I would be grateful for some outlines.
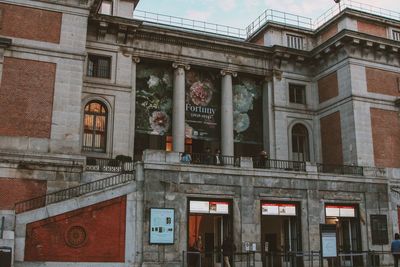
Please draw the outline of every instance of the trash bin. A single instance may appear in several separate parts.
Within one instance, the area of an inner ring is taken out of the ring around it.
[[[12,255],[12,248],[10,247],[0,247],[0,266],[3,267],[11,267]]]

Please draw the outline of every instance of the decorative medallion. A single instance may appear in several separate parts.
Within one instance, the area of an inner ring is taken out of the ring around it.
[[[87,233],[84,227],[80,226],[72,226],[66,231],[65,236],[65,241],[68,246],[75,248],[82,247],[85,243],[87,239]]]

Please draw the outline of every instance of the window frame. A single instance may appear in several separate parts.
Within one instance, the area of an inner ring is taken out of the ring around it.
[[[304,124],[300,123],[295,123],[292,127],[290,132],[291,144],[291,148],[290,146],[291,152],[291,157],[293,161],[299,161],[306,162],[311,160],[310,150],[311,152],[310,145],[309,131],[308,129]],[[299,150],[300,147],[306,148],[304,152],[303,150],[303,160],[299,160],[299,158],[295,159],[295,154],[300,154],[299,151],[298,151],[294,151],[295,142],[295,136],[297,140],[296,139],[297,149]],[[294,135],[294,131],[297,125],[303,127],[303,130],[305,130],[305,134],[304,135],[300,135],[298,134]],[[299,137],[304,137],[304,141],[302,146],[301,146],[300,146]]]
[[[112,58],[112,56],[105,55],[93,54],[89,53],[88,56],[86,74],[86,76],[92,78],[107,79],[111,79]],[[100,59],[108,60],[107,61],[107,75],[99,75],[99,69],[100,67],[98,61]],[[96,65],[93,65],[93,69],[91,72],[90,69],[91,63],[95,64],[93,60],[91,59],[95,59],[97,60]]]
[[[398,41],[400,41],[400,29],[392,29],[392,36],[391,36],[393,40]]]
[[[83,109],[83,116],[82,139],[82,151],[87,152],[100,153],[102,154],[107,153],[108,146],[109,128],[109,124],[110,110],[106,103],[100,100],[96,99],[92,99],[87,101]],[[104,117],[104,132],[102,138],[103,142],[102,144],[100,140],[100,147],[98,148],[94,145],[95,141],[96,131],[96,127],[97,117]],[[90,146],[87,146],[85,142],[86,128],[85,123],[87,115],[93,116],[90,132],[92,143]],[[94,103],[100,104],[101,108],[104,108],[105,112],[103,116],[102,113],[87,112],[85,108]]]
[[[295,104],[306,105],[307,103],[307,98],[306,85],[297,83],[290,83],[288,84],[289,96],[289,103]],[[302,98],[300,102],[297,99],[297,93],[298,89],[301,89],[302,93]],[[294,99],[292,99],[292,91],[294,91],[293,94]]]
[[[375,215],[370,215],[371,229],[371,235],[372,245],[385,245],[389,244],[388,229],[388,222],[387,217],[386,215],[382,215],[374,214]],[[383,229],[381,225],[385,226],[383,227]]]

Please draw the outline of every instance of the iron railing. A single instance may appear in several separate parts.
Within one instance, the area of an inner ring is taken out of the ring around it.
[[[244,29],[237,28],[229,26],[212,23],[196,20],[179,17],[172,16],[150,12],[138,10],[134,10],[133,18],[139,19],[145,21],[157,23],[192,30],[219,35],[237,38],[243,39],[246,38],[246,33]]]
[[[183,251],[182,256],[182,267],[199,267],[212,266],[216,266],[215,263],[219,263],[222,267],[222,262],[224,261],[222,251],[217,249],[213,251],[204,252],[196,251]],[[233,256],[230,260],[231,266],[240,267],[255,267],[255,252],[238,252],[233,254]]]
[[[279,160],[273,159],[261,159],[258,157],[253,157],[253,166],[254,168],[265,169],[278,169],[290,171],[301,171],[305,172],[306,170],[306,162],[296,161]]]
[[[194,153],[190,154],[191,158],[191,162],[183,162],[186,163],[205,165],[228,166],[231,166],[240,167],[240,157],[234,156],[220,156],[219,155],[218,160],[216,155],[204,153]],[[182,154],[181,152],[180,157],[182,160],[183,152]]]
[[[351,165],[341,165],[325,164],[319,163],[317,164],[318,172],[327,173],[337,174],[346,175],[350,175],[363,176],[364,174],[363,168],[365,168],[361,166]]]
[[[118,173],[123,172],[130,172],[134,171],[134,163],[132,160],[128,161],[124,161],[115,159],[101,158],[88,157],[86,161],[86,170],[89,171],[110,172]]]
[[[70,199],[93,192],[103,190],[107,188],[122,184],[127,183],[134,180],[134,173],[121,173],[116,175],[99,180],[66,189],[48,194],[39,197],[24,201],[16,203],[15,206],[15,212],[20,213],[39,208],[43,207],[46,205],[63,201]]]

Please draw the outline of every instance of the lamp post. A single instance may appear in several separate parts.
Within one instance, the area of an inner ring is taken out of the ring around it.
[[[339,4],[339,12],[341,12],[341,3],[340,5],[341,0],[334,0],[335,3]]]

